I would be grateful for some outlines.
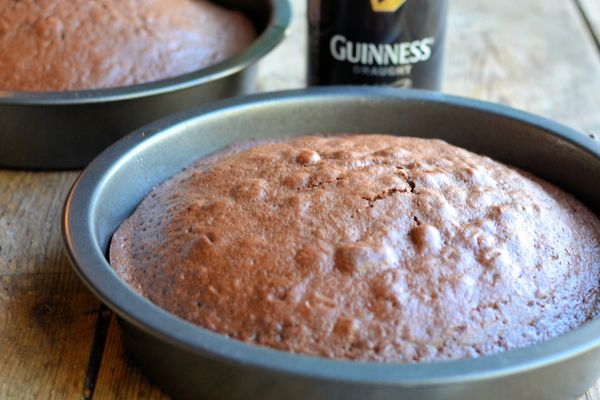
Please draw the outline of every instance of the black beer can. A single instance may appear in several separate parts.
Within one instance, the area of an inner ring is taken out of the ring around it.
[[[308,8],[309,36],[308,85],[362,84],[367,85],[388,85],[407,88],[411,87],[437,90],[441,88],[443,57],[448,0],[309,0]]]

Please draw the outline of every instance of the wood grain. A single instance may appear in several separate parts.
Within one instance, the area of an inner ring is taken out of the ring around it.
[[[0,355],[0,399],[19,398],[79,398],[83,396],[85,378],[99,304],[81,283],[72,270],[64,254],[60,233],[60,215],[65,195],[76,174],[71,173],[35,173],[0,171]]]
[[[156,400],[169,398],[164,394],[145,377],[142,372],[132,361],[127,355],[121,339],[121,334],[115,317],[111,319],[103,360],[94,391],[94,399],[101,399],[113,400],[124,399],[138,399]]]
[[[72,271],[62,249],[59,223],[63,200],[76,173],[37,173],[0,170],[0,355],[0,398],[90,398],[101,399],[136,398],[161,399],[165,397],[127,357],[116,322],[85,289]],[[587,133],[600,133],[600,114],[596,109],[600,101],[600,53],[579,10],[584,10],[593,29],[599,30],[599,0],[580,0],[581,9],[574,0],[528,0],[521,2],[492,2],[484,0],[452,0],[448,35],[445,92],[500,102],[547,116]],[[306,0],[292,0],[295,16],[288,40],[260,63],[258,88],[262,91],[301,87],[305,84],[306,25],[305,20]],[[596,385],[582,399],[600,400],[600,385]]]
[[[577,0],[583,12],[595,38],[596,43],[600,50],[600,1],[596,0]]]
[[[58,272],[69,270],[62,255],[63,249],[60,233],[60,216],[65,196],[77,173],[31,173],[3,171],[0,183],[0,254],[1,258],[0,271],[3,276],[12,275]]]
[[[583,23],[575,3],[571,0],[519,1],[452,0],[451,5],[446,69],[445,92],[499,102],[548,117],[586,133],[600,133],[600,119],[597,109],[600,99],[600,60],[596,47]]]

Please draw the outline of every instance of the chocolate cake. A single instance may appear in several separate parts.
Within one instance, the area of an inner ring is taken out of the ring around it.
[[[251,22],[239,12],[225,9],[205,0],[0,0],[0,90],[21,91],[59,91],[118,87],[159,80],[195,71],[219,62],[241,51],[251,43],[255,35]]]
[[[474,357],[526,346],[560,335],[596,316],[600,275],[600,220],[575,198],[541,179],[441,141],[381,135],[360,135],[331,137],[303,137],[281,142],[248,144],[231,148],[202,160],[154,189],[114,234],[109,257],[116,272],[137,291],[161,307],[193,323],[235,339],[296,353],[343,359],[394,362],[431,361]]]

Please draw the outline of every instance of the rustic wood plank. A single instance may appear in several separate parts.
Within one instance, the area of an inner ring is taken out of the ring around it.
[[[600,98],[600,58],[588,32],[573,1],[557,0],[515,2],[509,1],[453,0],[451,4],[451,15],[449,27],[445,91],[451,93],[503,103],[548,117],[587,133],[600,133],[600,120],[597,109]]]
[[[84,383],[99,304],[81,283],[72,270],[64,253],[60,233],[60,216],[65,195],[74,178],[75,173],[35,173],[0,171],[0,355],[0,399],[21,398],[81,398],[84,394]]]
[[[47,272],[57,272],[66,270],[62,256],[63,248],[60,232],[60,218],[62,207],[67,192],[77,173],[30,173],[11,171],[1,171],[0,192],[0,271],[1,275],[18,275],[28,273]],[[49,263],[48,259],[59,262]]]
[[[596,44],[600,47],[600,2],[597,0],[577,0],[582,10],[585,15],[586,19],[589,24],[593,34],[594,34],[596,40]]]
[[[128,356],[123,345],[120,331],[115,317],[113,317],[110,323],[106,346],[100,372],[97,379],[94,394],[94,399],[138,399],[157,400],[168,398],[158,388],[149,381],[139,368],[136,367],[133,362]]]

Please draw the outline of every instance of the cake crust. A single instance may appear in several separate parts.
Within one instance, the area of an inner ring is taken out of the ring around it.
[[[596,216],[570,195],[529,174],[440,141],[382,135],[357,135],[334,137],[303,137],[280,143],[262,144],[245,150],[234,148],[208,157],[157,187],[115,233],[110,250],[111,263],[119,275],[141,294],[163,308],[191,322],[236,339],[297,353],[343,359],[389,362],[431,361],[475,357],[530,345],[564,333],[596,315],[600,274],[600,222]]]

